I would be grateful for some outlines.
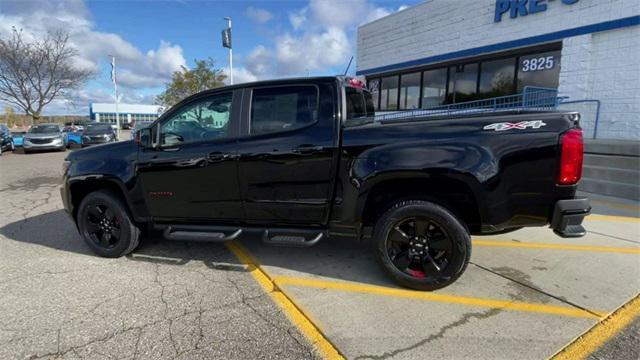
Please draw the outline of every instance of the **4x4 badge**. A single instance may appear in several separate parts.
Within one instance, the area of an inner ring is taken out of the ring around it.
[[[547,125],[543,121],[539,120],[533,121],[523,121],[516,123],[511,123],[507,122],[497,123],[490,124],[483,127],[484,130],[488,130],[503,131],[513,129],[518,129],[522,130],[528,128],[537,129]]]

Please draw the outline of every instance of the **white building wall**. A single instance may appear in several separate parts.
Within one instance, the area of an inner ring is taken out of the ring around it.
[[[640,15],[640,0],[582,0],[572,5],[566,5],[559,1],[547,1],[548,9],[543,12],[513,19],[505,12],[501,22],[494,22],[495,0],[431,0],[359,27],[357,46],[357,72],[361,72],[377,68],[483,46],[491,45],[613,20]],[[564,96],[569,96],[571,100],[598,99],[602,104],[598,128],[598,138],[606,138],[640,140],[640,26],[629,27],[567,38],[563,39],[559,92]],[[593,130],[595,110],[593,103],[569,106],[587,112],[583,117],[585,128]]]
[[[572,5],[566,5],[559,1],[547,2],[548,7],[546,11],[512,19],[505,12],[500,23],[494,22],[495,0],[431,0],[358,27],[357,56],[357,70],[361,71],[387,65],[439,55],[467,49],[505,42],[632,16],[640,14],[640,0],[582,0]]]
[[[601,105],[597,136],[599,138],[640,140],[640,26],[626,28],[564,39],[563,44],[559,91],[561,96],[568,96],[570,100],[596,99],[601,101]],[[565,109],[573,107],[583,113],[583,125],[588,133],[592,133],[595,119],[595,107],[591,104],[565,105]]]

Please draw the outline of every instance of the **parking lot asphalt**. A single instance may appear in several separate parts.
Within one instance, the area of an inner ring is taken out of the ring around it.
[[[268,247],[250,238],[229,245],[173,243],[159,239],[146,240],[132,255],[118,259],[96,258],[84,244],[62,208],[59,193],[62,153],[19,154],[5,153],[0,160],[0,358],[153,358],[288,358],[344,357],[352,359],[429,359],[548,358],[574,341],[591,328],[597,329],[606,317],[640,292],[640,208],[638,203],[588,194],[595,209],[585,223],[590,234],[580,239],[561,239],[545,228],[530,228],[507,234],[474,238],[471,263],[465,274],[451,286],[435,292],[419,292],[398,288],[384,275],[365,244],[331,238],[308,249]],[[600,359],[638,358],[637,320],[608,333],[612,340],[590,345],[593,350],[582,355]]]

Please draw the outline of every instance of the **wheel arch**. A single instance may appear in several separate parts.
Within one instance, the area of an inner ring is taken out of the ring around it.
[[[133,212],[133,207],[126,195],[127,191],[125,186],[120,180],[100,175],[95,176],[82,176],[84,177],[69,180],[69,190],[71,195],[72,215],[73,219],[77,219],[78,209],[83,199],[91,192],[102,190],[107,190],[113,193],[126,203],[127,210],[134,219],[137,218]]]
[[[396,203],[403,200],[423,200],[433,202],[446,208],[463,221],[472,233],[480,230],[482,222],[482,210],[480,206],[482,200],[478,198],[477,183],[466,174],[445,174],[437,175],[412,173],[414,174],[387,174],[385,178],[368,185],[359,198],[357,209],[357,215],[363,226],[371,226],[387,210]]]

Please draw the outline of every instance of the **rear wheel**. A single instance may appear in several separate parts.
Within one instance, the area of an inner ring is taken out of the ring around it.
[[[105,257],[119,257],[127,254],[134,250],[139,244],[140,232],[139,228],[132,222],[125,205],[117,195],[109,191],[97,191],[89,194],[83,199],[79,207],[77,218],[78,227],[83,238],[90,248],[99,255]]]
[[[398,203],[381,216],[374,229],[373,239],[377,258],[387,273],[399,284],[411,288],[421,290],[435,290],[446,286],[452,283],[463,273],[467,266],[470,258],[471,248],[470,236],[466,228],[450,211],[439,205],[427,201],[409,200]]]

